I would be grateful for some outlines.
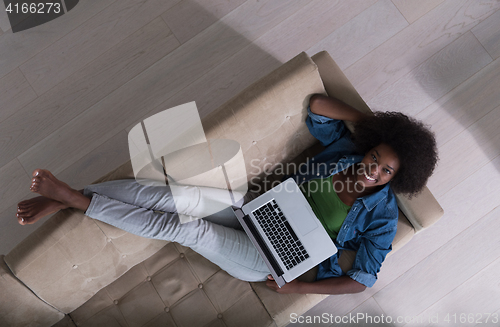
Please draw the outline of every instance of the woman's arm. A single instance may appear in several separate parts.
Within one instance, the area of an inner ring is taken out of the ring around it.
[[[319,94],[313,94],[310,99],[309,103],[311,111],[316,114],[335,119],[356,122],[361,119],[366,117],[367,115],[350,106],[335,98]]]
[[[329,278],[313,282],[304,282],[296,280],[284,285],[282,288],[279,288],[270,275],[266,285],[277,292],[280,293],[319,294],[343,294],[358,293],[365,290],[366,286],[354,280],[348,276],[344,276]]]

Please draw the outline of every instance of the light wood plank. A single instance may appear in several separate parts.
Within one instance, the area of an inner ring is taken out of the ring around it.
[[[396,34],[409,24],[390,0],[382,0],[373,5],[325,38],[306,51],[311,56],[319,51],[326,50],[338,64],[341,69],[345,69]]]
[[[414,22],[418,19],[423,16],[443,2],[445,0],[421,0],[417,1],[413,0],[392,0],[393,2],[401,12],[410,24]]]
[[[500,104],[500,94],[497,87],[500,83],[500,60],[497,59],[434,103],[415,116],[432,126],[432,130],[436,133],[436,139],[439,147],[445,144]]]
[[[500,128],[500,107],[497,107],[447,143],[439,148],[440,158],[439,164],[435,171],[435,175],[440,177],[429,180],[428,185],[436,197],[441,196],[481,167],[488,163],[500,153]]]
[[[278,60],[284,63],[293,57],[297,54],[310,48],[336,30],[346,24],[352,19],[377,2],[373,0],[363,0],[354,2],[319,0],[315,0],[277,26],[255,41],[254,44],[261,48],[266,52]]]
[[[0,211],[4,210],[13,204],[17,203],[19,198],[23,196],[29,189],[30,181],[30,177],[20,164],[18,160],[14,159],[6,165],[0,168],[0,185],[2,186],[0,189],[0,197],[2,200],[0,203]]]
[[[127,132],[122,131],[83,157],[75,163],[57,175],[57,177],[75,189],[81,189],[90,184],[106,173],[118,167],[125,162],[130,159],[129,153]]]
[[[384,326],[385,324],[381,322],[380,318],[385,315],[383,311],[378,304],[373,298],[370,298],[345,316],[346,318],[342,317],[343,319],[341,324],[336,324],[335,322],[329,326],[337,326],[341,325],[343,327],[371,326],[378,325]],[[355,317],[358,319],[349,319]]]
[[[367,104],[374,110],[382,110],[399,111],[411,116],[415,116],[421,111],[449,92],[457,86],[490,63],[492,59],[477,40],[472,33],[468,32],[456,40],[434,55],[373,98]]]
[[[459,0],[448,0],[397,34],[344,71],[364,100],[368,101],[440,50],[452,42],[500,8],[500,2],[488,0],[475,1]]]
[[[245,2],[246,0],[183,0],[165,12],[162,16],[178,40],[182,43],[184,43],[203,30],[216,22],[221,18]]]
[[[167,10],[180,0],[152,0],[146,7],[144,4],[145,0],[127,0],[117,2],[112,6],[108,7],[62,38],[55,42],[25,63],[19,67],[38,94],[42,94],[101,55],[139,29],[156,17],[158,13]]]
[[[386,313],[393,316],[415,316],[422,312],[444,296],[479,272],[492,262],[491,258],[498,258],[500,254],[500,239],[498,238],[500,207],[496,208],[474,225],[459,235],[395,281],[376,294],[374,298]],[[482,252],[479,256],[478,249]],[[395,324],[399,327],[403,324]]]
[[[324,313],[331,314],[334,316],[348,316],[350,312],[363,305],[367,301],[371,301],[371,294],[365,291],[361,293],[341,295],[332,295],[328,297],[311,309],[302,314],[302,316],[320,316]],[[290,326],[299,326],[303,327],[310,326],[318,326],[318,325],[305,323],[301,324],[297,323]],[[330,326],[329,322],[319,326]],[[337,324],[337,326],[344,326],[344,324]]]
[[[383,311],[373,298],[369,298],[351,311],[344,314],[339,314],[335,306],[330,307],[323,311],[319,310],[314,311],[310,310],[300,316],[292,317],[290,326],[298,327],[317,326],[343,326],[341,327],[373,326],[378,325],[373,321],[373,317],[378,316],[379,318]],[[383,323],[381,326],[385,326]]]
[[[429,327],[436,325],[429,322],[429,318],[438,317],[437,321],[442,324],[446,324],[447,313],[448,317],[450,325],[471,326],[477,325],[474,322],[482,322],[482,326],[498,326],[499,320],[495,323],[490,316],[488,322],[486,313],[494,313],[500,306],[500,283],[498,283],[498,273],[500,270],[500,257],[475,275],[442,298],[437,302],[416,317],[416,322],[404,325],[407,327],[418,327],[416,326]],[[481,255],[481,251],[476,255]],[[417,323],[421,321],[426,323]]]
[[[37,96],[19,69],[15,69],[10,73],[0,79],[0,122],[4,120],[35,99]]]
[[[478,25],[472,29],[472,33],[475,35],[491,56],[495,59],[500,57],[500,11],[498,11],[492,15]]]
[[[375,2],[374,0],[366,0],[349,3],[344,1],[338,2],[326,0],[312,2],[301,9],[281,23],[229,58],[201,77],[193,83],[151,111],[143,115],[143,119],[163,110],[185,103],[187,98],[196,101],[201,117],[203,117],[227,101],[246,87],[267,74],[302,51],[326,36]],[[316,28],[313,36],[306,31],[316,27],[322,28]],[[135,123],[126,128],[128,132],[135,124]],[[289,33],[290,29],[298,32],[294,34]]]
[[[0,124],[0,137],[6,141],[0,146],[3,156],[0,156],[0,163],[4,164],[8,159],[17,157],[32,146],[87,109],[143,71],[161,58],[175,49],[179,44],[168,29],[162,19],[159,17],[132,35],[88,65],[84,67],[49,91],[35,100]],[[33,164],[37,164],[36,158]]]
[[[144,112],[148,112],[185,87],[252,41],[307,4],[307,1],[298,0],[293,2],[281,3],[281,8],[277,7],[257,16],[250,12],[257,12],[266,7],[266,2],[247,2],[226,16],[220,21],[181,46],[175,51],[165,57],[126,84],[38,143],[20,156],[19,159],[28,170],[34,167],[43,166],[55,172],[59,172],[75,162],[121,130],[138,121]],[[244,37],[227,26],[236,21],[239,23],[238,29],[251,31]],[[77,142],[80,147],[74,147]],[[92,133],[88,133],[91,127]]]
[[[4,76],[57,40],[64,36],[102,10],[114,3],[117,0],[103,0],[99,1],[91,1],[77,6],[67,14],[61,16],[36,28],[25,30],[20,33],[13,33],[10,31],[0,37],[0,77]]]

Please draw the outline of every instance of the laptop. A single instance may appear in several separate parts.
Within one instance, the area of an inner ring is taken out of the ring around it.
[[[307,200],[300,190],[294,179],[290,178],[246,204],[240,209],[234,209],[236,217],[266,263],[274,279],[280,288],[317,265],[337,252],[336,246],[314,213]]]

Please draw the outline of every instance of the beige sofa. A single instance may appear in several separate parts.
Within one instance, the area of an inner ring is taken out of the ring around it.
[[[141,238],[85,216],[80,211],[69,209],[55,215],[0,260],[0,288],[2,296],[0,301],[0,326],[7,326],[156,326],[236,326],[285,326],[289,321],[290,313],[303,313],[324,299],[325,295],[280,295],[267,288],[264,283],[247,283],[233,278],[216,266],[191,250],[174,243]],[[203,124],[208,139],[233,139],[240,143],[245,157],[249,180],[259,181],[266,174],[259,168],[268,167],[279,162],[299,162],[321,150],[316,141],[309,133],[305,124],[306,110],[309,96],[314,93],[328,93],[363,111],[370,111],[366,105],[334,62],[325,51],[310,58],[303,52],[251,86],[205,118]],[[392,247],[396,250],[410,240],[414,233],[428,227],[441,217],[443,211],[427,188],[420,196],[411,200],[399,197],[400,213],[397,235]],[[133,178],[131,166],[129,162],[95,182],[124,178]],[[341,257],[343,268],[348,269],[350,253]],[[253,159],[260,159],[258,165],[249,163]],[[282,177],[270,175],[276,180]]]

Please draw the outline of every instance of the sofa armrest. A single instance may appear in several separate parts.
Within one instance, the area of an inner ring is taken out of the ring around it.
[[[46,326],[54,324],[64,318],[64,314],[43,301],[38,297],[20,281],[16,278],[5,263],[3,254],[0,257],[0,294],[2,295],[0,299],[0,326],[8,326],[12,327],[19,326]]]
[[[413,226],[417,233],[424,229],[429,227],[440,219],[443,215],[444,211],[433,195],[427,187],[425,187],[420,194],[410,199],[404,196],[397,194],[396,196],[400,210],[402,211]]]

